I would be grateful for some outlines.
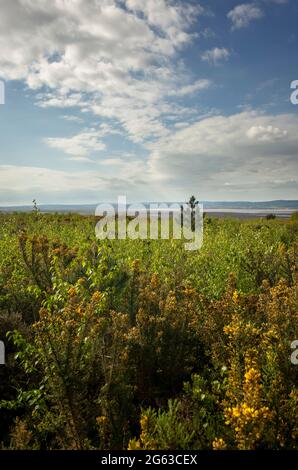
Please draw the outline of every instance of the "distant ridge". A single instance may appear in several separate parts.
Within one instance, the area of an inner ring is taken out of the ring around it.
[[[237,212],[258,210],[271,211],[291,211],[298,210],[298,200],[274,200],[270,201],[259,201],[255,202],[247,201],[201,201],[204,206],[204,210],[233,210]],[[98,204],[41,204],[37,206],[41,212],[58,212],[62,213],[69,212],[73,212],[83,214],[93,214]],[[27,212],[33,210],[33,205],[18,205],[14,206],[0,206],[0,212]],[[161,202],[142,202],[147,208],[151,204],[161,204]],[[167,204],[172,204],[175,202],[167,202]],[[117,204],[112,204],[116,207],[117,207]]]

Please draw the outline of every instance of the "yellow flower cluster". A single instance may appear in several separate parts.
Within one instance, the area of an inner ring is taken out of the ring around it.
[[[138,450],[142,449],[151,450],[155,450],[157,447],[157,442],[150,437],[151,432],[155,425],[154,420],[152,420],[148,414],[143,414],[140,419],[141,433],[139,439],[131,439],[128,445],[128,450]]]
[[[260,417],[265,417],[265,418],[269,417],[270,413],[269,408],[267,407],[263,407],[259,409],[256,409],[250,406],[246,403],[244,403],[240,405],[235,407],[231,407],[226,410],[226,415],[230,414],[231,420],[235,418],[240,419],[244,422],[243,425],[247,424],[251,421]],[[228,420],[227,419],[226,424],[230,424],[231,422],[232,421]],[[239,428],[236,427],[235,430],[239,432]]]
[[[77,291],[75,287],[71,286],[73,287],[71,287],[68,289],[68,293],[69,297],[75,297],[77,295]]]
[[[225,441],[221,438],[217,438],[212,442],[212,446],[213,450],[225,450],[227,447]]]
[[[166,310],[170,312],[171,311],[175,310],[177,307],[177,301],[175,295],[176,294],[172,291],[170,291],[168,295],[166,300],[166,304],[165,306]]]
[[[233,293],[232,299],[235,305],[236,304],[237,304],[239,300],[239,294],[237,290],[236,289]]]
[[[245,338],[246,340],[251,339],[260,335],[262,330],[249,321],[245,321],[235,313],[232,316],[231,322],[223,328],[224,333],[228,335],[230,340],[234,340],[238,338]]]
[[[108,422],[108,418],[105,416],[100,416],[96,418],[96,421],[99,426],[102,426],[107,424]]]
[[[99,302],[101,299],[101,295],[99,291],[96,291],[92,296],[92,301],[95,302]]]
[[[187,285],[184,289],[183,294],[186,296],[192,296],[196,294],[196,289],[194,288],[192,288],[188,286]]]
[[[152,288],[155,289],[159,286],[159,279],[157,274],[155,273],[154,273],[151,278],[151,282],[150,283]]]
[[[244,374],[243,387],[243,397],[240,403],[237,397],[230,393],[230,397],[236,401],[235,406],[227,406],[225,409],[226,424],[231,426],[235,433],[235,438],[238,449],[254,449],[257,443],[261,438],[266,423],[272,415],[268,407],[262,405],[262,394],[261,375],[256,362],[251,357],[246,357],[246,369]]]
[[[140,260],[138,259],[136,259],[132,261],[132,268],[134,271],[138,271],[140,267]]]

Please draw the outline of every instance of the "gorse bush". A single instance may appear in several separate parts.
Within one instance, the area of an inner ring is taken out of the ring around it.
[[[34,214],[1,215],[0,254],[0,338],[6,344],[6,366],[1,366],[0,437],[3,448],[30,449],[292,449],[298,448],[297,391],[298,367],[290,362],[291,342],[298,338],[297,279],[297,222],[273,220],[242,222],[235,220],[205,219],[205,240],[200,252],[186,252],[180,240],[128,241],[97,241],[94,236],[94,218],[74,215]]]
[[[205,339],[205,351],[211,355],[211,365],[200,375],[193,375],[191,384],[185,384],[183,392],[174,406],[170,400],[168,409],[158,414],[149,409],[143,412],[140,422],[142,430],[139,439],[130,440],[129,448],[134,449],[213,448],[217,449],[296,448],[298,427],[295,417],[297,410],[297,385],[298,372],[289,359],[289,338],[297,336],[298,315],[297,310],[297,284],[289,288],[283,280],[276,287],[270,288],[264,282],[264,290],[259,296],[241,295],[235,290],[231,297],[228,291],[225,297],[209,310],[203,309],[201,314],[205,316],[202,333]],[[184,424],[184,437],[187,442],[187,447],[177,445],[175,427],[170,427],[174,412],[176,420]],[[160,427],[165,420],[172,431],[171,438],[161,431]],[[218,320],[220,315],[224,316],[225,327]],[[221,340],[218,344],[216,337]]]

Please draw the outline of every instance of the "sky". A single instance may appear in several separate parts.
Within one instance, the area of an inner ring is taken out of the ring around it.
[[[291,82],[298,79],[297,0],[185,0],[0,0],[0,76],[5,88],[5,103],[0,105],[0,205],[30,204],[34,198],[39,203],[63,204],[113,202],[121,195],[125,195],[128,201],[184,201],[193,193],[201,200],[249,200],[298,199],[298,106],[291,103]]]

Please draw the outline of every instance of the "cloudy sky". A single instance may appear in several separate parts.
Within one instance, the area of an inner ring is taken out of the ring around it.
[[[298,77],[297,0],[223,0],[0,0],[0,77],[5,83],[5,104],[0,106],[0,205],[31,203],[33,197],[40,203],[92,203],[115,200],[118,195],[126,195],[129,201],[184,200],[192,193],[205,200],[249,200],[298,199],[298,107],[290,102],[290,83]]]

